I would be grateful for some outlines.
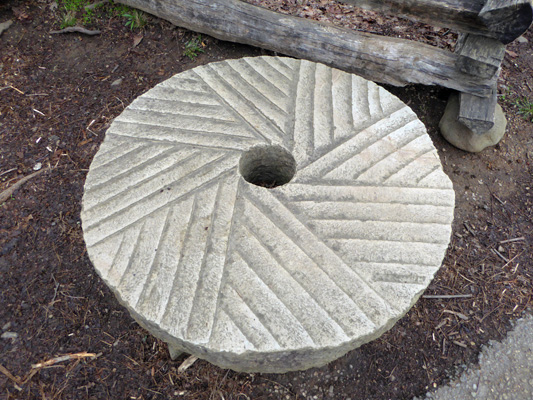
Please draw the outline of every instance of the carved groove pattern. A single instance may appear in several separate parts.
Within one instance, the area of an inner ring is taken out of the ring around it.
[[[263,354],[342,347],[342,353],[380,335],[408,310],[428,284],[441,263],[449,241],[454,204],[454,192],[423,125],[409,108],[382,88],[359,77],[306,61],[269,57],[257,57],[210,64],[174,76],[136,99],[112,124],[87,176],[82,215],[83,227],[89,255],[100,275],[141,323],[191,351],[200,346],[204,357],[210,360],[209,351],[230,353],[227,359],[212,357],[212,362],[240,369],[262,369],[249,360],[241,366],[230,354]],[[277,144],[288,150],[296,160],[297,172],[290,183],[270,190],[244,182],[237,167],[243,151],[260,144]],[[291,366],[284,360],[266,369],[279,371],[298,368],[307,364],[295,360]]]

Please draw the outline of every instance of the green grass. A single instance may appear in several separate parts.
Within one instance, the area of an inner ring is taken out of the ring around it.
[[[126,18],[125,25],[131,29],[131,30],[144,27],[147,23],[146,16],[143,12],[118,3],[114,3],[113,0],[107,3],[98,4],[95,8],[86,8],[91,5],[98,2],[100,0],[58,0],[62,10],[64,11],[60,16],[60,25],[61,29],[72,26],[79,25],[86,26],[97,22],[103,18]]]
[[[518,114],[522,115],[525,119],[531,122],[533,122],[533,101],[529,100],[528,98],[524,96],[519,98],[514,101],[514,105],[518,110]]]
[[[199,52],[204,52],[203,48],[204,44],[203,46],[201,35],[197,35],[197,36],[188,41],[185,45],[184,55],[188,57],[192,60],[197,57]]]
[[[146,21],[145,14],[141,11],[134,9],[126,13],[122,14],[122,16],[127,18],[127,23],[126,21],[125,26],[129,27],[130,29],[131,30],[144,27],[145,26],[147,22]]]
[[[65,13],[63,14],[60,26],[60,30],[65,28],[70,27],[77,25],[77,20],[75,11],[66,9],[65,7]]]

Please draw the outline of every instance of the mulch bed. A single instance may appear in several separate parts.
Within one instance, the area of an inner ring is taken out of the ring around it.
[[[86,28],[101,30],[101,35],[49,34],[59,29],[61,10],[49,1],[8,1],[0,3],[0,23],[12,18],[14,24],[0,36],[0,194],[0,249],[0,397],[8,399],[303,399],[409,399],[441,385],[477,359],[482,344],[505,337],[511,321],[531,311],[533,288],[533,176],[533,124],[518,114],[518,99],[528,98],[533,103],[533,31],[526,32],[525,41],[509,44],[499,83],[500,101],[508,119],[507,136],[495,147],[474,155],[454,148],[442,139],[437,128],[449,94],[447,89],[418,86],[403,88],[386,87],[414,109],[420,119],[425,123],[456,190],[456,211],[451,242],[442,267],[425,294],[438,297],[423,298],[386,335],[321,368],[285,374],[245,374],[221,369],[199,359],[185,370],[178,370],[187,356],[171,362],[166,346],[136,324],[96,274],[86,254],[80,223],[80,211],[85,175],[111,121],[136,97],[176,73],[213,61],[269,53],[256,48],[200,37],[203,52],[192,58],[185,56],[185,44],[198,35],[149,16],[145,29],[130,30],[121,16],[109,12],[111,5],[105,5]],[[280,11],[339,23],[345,26],[414,39],[442,47],[453,46],[453,33],[391,18],[362,13],[331,1],[253,1]]]

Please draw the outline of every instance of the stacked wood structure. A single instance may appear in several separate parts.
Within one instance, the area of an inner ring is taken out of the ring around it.
[[[444,86],[461,92],[459,121],[477,134],[483,134],[494,125],[494,112],[497,100],[497,81],[506,45],[524,33],[533,21],[533,0],[340,0],[362,8],[391,14],[434,25],[454,29],[461,34],[454,53],[421,43],[346,29],[310,20],[284,15],[238,0],[117,0],[122,3],[148,12],[179,26],[225,40],[253,45],[288,55],[323,63],[333,67],[357,74],[373,81],[400,86],[412,83]]]

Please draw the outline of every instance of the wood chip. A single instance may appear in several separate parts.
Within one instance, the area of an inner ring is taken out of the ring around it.
[[[25,183],[31,179],[37,176],[48,169],[42,169],[27,176],[21,179],[10,187],[1,192],[0,193],[0,204],[1,204],[10,198],[13,193],[20,187]]]
[[[188,369],[191,366],[198,360],[198,357],[191,355],[180,365],[178,369],[178,373],[182,373]]]
[[[457,312],[450,310],[443,310],[444,313],[446,313],[454,315],[464,320],[469,320],[469,317],[459,312]]]
[[[78,353],[69,354],[51,359],[42,363],[32,364],[32,368],[37,369],[42,368],[53,365],[60,362],[67,361],[73,359],[80,359],[89,357],[92,358],[96,358],[101,355],[101,353],[97,354],[93,353],[82,352]]]

